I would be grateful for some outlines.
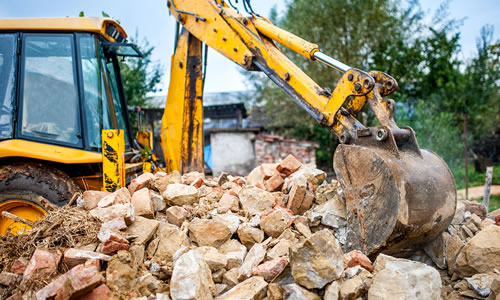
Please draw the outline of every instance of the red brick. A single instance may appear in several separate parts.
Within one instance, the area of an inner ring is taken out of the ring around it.
[[[68,299],[77,297],[86,294],[92,290],[102,282],[105,281],[103,277],[95,266],[91,265],[78,265],[57,278],[36,293],[36,299],[46,299],[54,297],[57,299]]]
[[[87,210],[90,210],[95,208],[99,202],[103,198],[109,195],[111,193],[104,191],[91,190],[87,191],[83,191],[83,208]]]
[[[243,178],[239,177],[236,177],[234,178],[230,181],[240,186],[243,186],[245,184],[245,180]]]
[[[19,275],[23,275],[29,262],[27,259],[21,257],[17,259],[16,259],[12,265],[10,271]]]
[[[289,154],[285,159],[280,162],[280,163],[276,168],[279,172],[287,176],[288,176],[293,173],[297,170],[302,166],[302,163],[296,159],[293,155]]]
[[[280,257],[273,259],[257,266],[253,268],[252,273],[253,275],[262,277],[268,282],[272,281],[275,278],[283,271],[288,264],[288,258],[284,257]]]
[[[121,236],[121,234],[115,231],[111,230],[106,230],[108,231],[103,231],[99,232],[98,238],[102,243],[98,249],[98,253],[99,252],[106,254],[111,254],[117,251],[122,250],[129,250],[129,242]]]
[[[205,182],[203,178],[201,177],[199,177],[193,181],[190,185],[196,187],[196,188],[200,188],[201,186],[205,185]]]
[[[146,172],[131,181],[128,187],[128,190],[132,196],[137,191],[145,187],[151,186],[154,178],[154,176],[152,173]]]
[[[204,179],[205,178],[203,173],[199,173],[199,172],[194,171],[182,175],[182,182],[187,185],[189,185],[196,181],[200,178]]]
[[[294,214],[301,214],[310,208],[314,199],[314,193],[309,189],[307,181],[306,182],[305,178],[302,180],[296,180],[289,194],[289,200],[288,198],[287,208],[293,211]]]
[[[111,290],[104,284],[101,285],[94,289],[89,293],[83,296],[81,296],[75,299],[76,300],[119,300],[117,299],[119,298],[112,294]]]
[[[57,272],[57,268],[63,254],[59,251],[51,251],[40,249],[36,249],[31,258],[27,266],[23,276],[25,281],[35,274],[43,274],[49,276],[54,274]]]
[[[347,267],[353,267],[358,265],[362,267],[371,272],[373,271],[373,266],[369,258],[361,252],[356,250],[354,250],[346,254],[346,257],[348,261]]]
[[[102,246],[101,252],[105,254],[112,254],[120,250],[127,250],[129,249],[129,245],[127,241],[127,243],[122,243],[115,241],[107,241],[103,243],[103,248]]]
[[[283,185],[284,184],[284,180],[280,174],[276,174],[264,181],[264,185],[266,190],[270,192],[279,191]]]

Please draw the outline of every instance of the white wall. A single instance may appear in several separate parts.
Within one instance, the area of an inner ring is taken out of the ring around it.
[[[255,133],[251,132],[246,132],[237,131],[233,132],[212,132],[210,136],[212,157],[213,173],[214,176],[218,176],[222,172],[226,172],[231,175],[239,175],[243,176],[248,174],[255,166],[256,157],[255,159],[254,143]]]

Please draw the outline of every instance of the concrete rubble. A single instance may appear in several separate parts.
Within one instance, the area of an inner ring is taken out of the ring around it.
[[[192,172],[182,175],[177,172],[152,174],[146,173],[133,180],[129,186],[113,192],[86,191],[76,204],[98,221],[101,226],[94,243],[70,248],[37,248],[31,257],[16,257],[0,274],[0,299],[266,299],[270,300],[293,299],[500,299],[500,225],[495,218],[500,212],[487,213],[484,207],[477,203],[459,201],[453,221],[444,233],[411,257],[397,258],[381,254],[371,259],[358,250],[346,251],[347,219],[345,200],[335,180],[326,180],[326,173],[289,155],[279,163],[258,165],[247,177],[236,177],[224,173],[217,177],[205,177],[202,173]],[[27,287],[33,278],[44,278],[44,286],[32,291]]]

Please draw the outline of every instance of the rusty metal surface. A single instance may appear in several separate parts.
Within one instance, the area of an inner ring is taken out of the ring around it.
[[[431,241],[444,231],[452,220],[456,206],[456,188],[453,176],[445,162],[435,153],[420,148],[413,130],[408,127],[398,127],[394,121],[393,100],[382,99],[382,95],[387,95],[397,87],[395,80],[383,73],[373,71],[369,73],[375,78],[376,84],[374,88],[366,97],[377,118],[382,126],[358,129],[348,142],[337,147],[334,158],[334,169],[345,196],[348,222],[346,250],[359,250],[372,257],[380,253],[403,256]]]
[[[416,249],[439,235],[449,224],[453,217],[456,205],[456,192],[454,180],[445,163],[435,154],[426,150],[421,150],[422,157],[410,152],[401,152],[399,158],[389,151],[371,146],[340,145],[335,154],[335,170],[345,195],[349,226],[347,248],[352,249],[358,249],[370,256],[381,252],[396,255],[408,250]]]

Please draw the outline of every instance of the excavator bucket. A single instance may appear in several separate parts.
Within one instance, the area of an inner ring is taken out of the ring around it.
[[[346,244],[348,248],[362,250],[365,254],[371,255],[383,252],[387,254],[404,256],[406,252],[410,252],[432,240],[444,231],[453,218],[456,204],[456,189],[453,177],[445,162],[433,152],[415,147],[398,146],[391,133],[383,146],[357,145],[340,145],[336,150],[334,160],[335,170],[345,196],[349,228]],[[405,143],[417,142],[414,138]]]
[[[413,130],[408,127],[399,128],[394,121],[393,113],[394,101],[382,99],[382,95],[387,95],[397,87],[396,81],[386,74],[379,72],[371,72],[377,83],[373,90],[366,97],[381,126],[368,128],[361,128],[350,132],[349,142],[339,145],[334,156],[334,168],[345,197],[348,223],[346,250],[357,249],[372,257],[379,253],[385,253],[390,255],[405,256],[439,236],[450,224],[455,212],[456,204],[456,188],[453,176],[445,162],[435,153],[420,148]]]

